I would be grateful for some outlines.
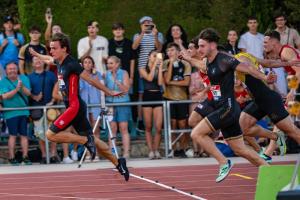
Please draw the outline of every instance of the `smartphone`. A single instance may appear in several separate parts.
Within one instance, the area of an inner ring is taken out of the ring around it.
[[[51,8],[49,6],[46,10],[46,14],[51,15],[52,15],[51,10]]]
[[[163,59],[162,54],[163,53],[157,53],[156,57],[161,60]]]
[[[146,27],[146,31],[147,33],[151,33],[154,27],[154,25],[145,25]]]

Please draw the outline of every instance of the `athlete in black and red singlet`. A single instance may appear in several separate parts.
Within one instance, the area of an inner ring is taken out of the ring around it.
[[[235,99],[234,92],[234,71],[236,70],[248,73],[258,78],[266,81],[270,81],[267,76],[257,70],[248,68],[247,64],[241,63],[234,58],[226,54],[218,52],[217,45],[219,37],[215,30],[209,28],[202,31],[199,36],[199,47],[198,51],[201,57],[207,57],[208,61],[207,68],[207,72],[211,85],[211,90],[213,94],[213,100],[207,104],[203,104],[203,113],[200,114],[204,119],[200,121],[192,131],[191,136],[203,149],[217,160],[220,166],[220,170],[216,180],[218,182],[224,180],[229,173],[232,166],[231,161],[224,157],[222,153],[217,149],[212,139],[208,135],[216,130],[220,129],[227,142],[236,154],[244,157],[257,166],[264,165],[268,165],[265,161],[259,157],[256,153],[245,146],[239,124],[240,109],[238,104]]]
[[[126,160],[122,158],[117,159],[111,152],[108,146],[98,138],[94,138],[91,126],[87,118],[87,107],[85,102],[81,98],[79,94],[79,78],[83,79],[100,90],[102,90],[108,95],[117,95],[117,93],[108,89],[96,79],[92,79],[83,69],[79,63],[74,58],[69,55],[70,49],[68,37],[61,33],[57,33],[51,39],[50,46],[52,57],[41,55],[31,50],[32,55],[39,57],[46,62],[52,62],[58,66],[58,81],[59,89],[63,97],[66,109],[50,126],[46,133],[47,138],[51,141],[58,143],[75,143],[84,144],[91,154],[92,159],[95,159],[96,149],[97,148],[99,154],[110,160],[117,168],[122,175],[124,175],[126,182],[129,178],[129,173],[126,164]],[[72,129],[75,130],[78,135],[72,133]]]

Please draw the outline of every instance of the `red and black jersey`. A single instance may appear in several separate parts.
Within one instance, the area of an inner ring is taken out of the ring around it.
[[[80,109],[86,109],[86,104],[81,98],[79,94],[79,81],[80,75],[83,71],[83,67],[78,63],[76,59],[68,55],[61,64],[55,61],[58,71],[58,79],[59,89],[63,97],[65,105],[67,109],[54,123],[59,129],[63,129],[65,126],[70,125],[71,121],[77,117],[80,113]]]

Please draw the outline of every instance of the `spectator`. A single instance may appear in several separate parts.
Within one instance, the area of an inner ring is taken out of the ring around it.
[[[290,28],[286,25],[287,21],[287,19],[285,15],[281,13],[275,16],[274,19],[276,27],[276,29],[275,30],[280,33],[280,43],[283,45],[289,45],[295,48],[300,49],[300,38],[299,34],[296,29]]]
[[[31,94],[30,89],[31,91],[29,79],[24,75],[18,75],[18,66],[14,63],[8,63],[6,67],[6,71],[7,77],[0,81],[0,94],[3,98],[3,108],[13,108],[28,107],[28,98]],[[9,151],[9,161],[12,165],[16,165],[20,163],[15,159],[15,150],[16,138],[20,134],[23,159],[22,161],[27,165],[32,164],[28,157],[28,149],[27,126],[27,122],[29,114],[29,110],[15,110],[13,111],[5,111],[4,116],[6,123],[8,127],[9,135],[8,145]]]
[[[162,101],[162,96],[161,87],[163,86],[162,65],[163,65],[162,54],[156,51],[152,51],[150,54],[148,63],[146,68],[140,68],[139,71],[140,75],[144,80],[144,89],[143,100],[144,102],[151,101]],[[161,133],[163,118],[162,119],[163,113],[162,106],[161,104],[157,105],[143,105],[143,114],[145,125],[146,140],[149,151],[149,159],[153,159],[155,158],[160,159],[161,157],[159,150],[161,138]],[[154,140],[152,143],[152,127],[153,123],[155,127],[155,133]]]
[[[188,46],[187,37],[187,35],[185,31],[181,25],[177,24],[174,24],[169,27],[167,32],[166,35],[166,40],[163,46],[163,50],[162,51],[166,56],[166,58],[168,58],[167,56],[166,49],[168,44],[173,42],[179,45],[181,51],[182,50],[186,50]]]
[[[5,69],[7,64],[10,62],[18,63],[18,57],[19,49],[24,43],[24,38],[22,34],[14,31],[13,26],[14,28],[14,21],[12,17],[7,15],[4,19],[4,25],[3,23],[4,28],[4,32],[0,34],[0,65]]]
[[[158,32],[156,25],[153,23],[153,19],[152,18],[148,16],[144,16],[139,20],[140,26],[140,32],[135,34],[133,38],[133,43],[132,47],[134,50],[138,50],[138,69],[146,67],[149,55],[152,50],[157,50],[159,53],[162,49],[163,40],[163,36],[162,33]],[[142,131],[144,130],[144,125],[142,119],[142,111],[140,105],[138,108],[138,126],[137,130]],[[138,85],[139,101],[141,101],[144,90],[143,81],[139,76],[138,81]]]
[[[53,105],[54,99],[52,101],[52,94],[53,88],[57,80],[57,79],[53,72],[45,71],[45,64],[37,57],[33,57],[32,60],[33,72],[30,74],[28,76],[32,89],[31,94],[31,98],[29,102],[30,106],[36,106]],[[33,121],[34,125],[34,132],[38,139],[39,137],[39,143],[42,155],[41,164],[46,164],[46,159],[45,138],[44,119],[45,117],[42,110],[32,110],[31,117]],[[52,160],[57,156],[56,143],[52,142],[50,148]],[[35,116],[33,116],[33,112],[38,113],[42,113]]]
[[[21,74],[25,74],[27,75],[33,72],[32,60],[32,56],[29,51],[29,48],[32,48],[37,52],[43,55],[46,55],[47,53],[46,46],[40,43],[41,32],[40,28],[36,26],[32,26],[29,31],[30,42],[21,47],[20,51],[19,52],[19,69]]]
[[[80,94],[82,99],[88,104],[100,104],[101,96],[101,94],[99,90],[94,87],[84,80],[80,78]],[[84,70],[94,79],[104,80],[103,79],[101,75],[100,72],[96,71],[95,66],[95,64],[93,58],[89,56],[88,56],[82,59]],[[100,113],[100,108],[98,107],[94,107],[92,108],[88,108],[88,116],[87,116],[92,126],[94,127],[98,116]],[[94,134],[97,138],[100,138],[100,129],[98,125],[95,131]]]
[[[183,60],[179,60],[180,48],[176,43],[170,43],[167,47],[167,52],[169,59],[164,61],[164,65],[163,69],[164,73],[164,80],[166,87],[163,96],[166,100],[180,101],[181,100],[188,100],[188,87],[190,83],[191,67],[189,63]],[[183,129],[187,128],[187,121],[189,113],[189,104],[171,104],[171,129]],[[187,149],[189,135],[185,134],[180,138],[180,150],[174,152],[174,156],[186,157],[185,152],[186,147]],[[172,137],[174,140],[174,133]]]
[[[238,48],[242,50],[241,51],[249,53],[253,55],[258,58],[263,59],[263,47],[264,35],[260,33],[257,32],[258,25],[257,18],[253,16],[252,16],[248,18],[248,22],[247,25],[249,29],[250,30],[242,35],[238,44]]]
[[[119,97],[111,96],[107,96],[105,100],[109,103],[129,102],[130,100],[128,93],[130,87],[129,76],[127,71],[120,69],[121,62],[119,58],[115,56],[110,56],[107,62],[108,70],[105,76],[105,82],[107,87],[112,91],[120,91],[124,93],[124,95]],[[122,136],[123,152],[123,158],[130,158],[129,148],[130,150],[130,137],[128,131],[128,122],[131,117],[131,110],[130,106],[117,106],[113,108],[114,112],[113,113],[113,119],[110,123],[113,136],[115,137],[118,129],[120,130]],[[110,139],[110,147],[112,147]]]
[[[227,39],[227,43],[224,45],[225,51],[233,55],[238,54],[240,51],[240,49],[239,49],[237,44],[238,36],[237,32],[234,30],[230,30],[228,33]]]
[[[135,63],[135,53],[132,48],[132,41],[124,37],[125,29],[123,24],[121,23],[114,23],[112,27],[113,36],[115,36],[113,38],[109,40],[109,56],[113,55],[118,57],[121,61],[121,69],[126,70],[129,75],[131,87],[133,86],[134,79]]]
[[[107,58],[108,54],[108,41],[105,37],[97,35],[99,31],[99,25],[97,21],[91,21],[89,22],[88,23],[88,27],[87,32],[88,30],[88,36],[83,38],[79,40],[77,48],[78,52],[78,59],[82,59],[87,56],[91,56],[94,60],[95,62],[96,70],[100,72],[102,74],[106,72],[105,62]]]

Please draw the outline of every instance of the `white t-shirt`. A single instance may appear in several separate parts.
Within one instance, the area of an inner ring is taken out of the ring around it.
[[[103,57],[107,58],[108,56],[108,41],[105,37],[101,36],[97,36],[96,39],[92,40],[92,49],[90,53],[90,56],[94,59],[96,68],[97,72],[98,71],[102,74],[106,72],[106,67],[104,62],[103,61]],[[80,39],[77,46],[78,56],[78,58],[82,57],[89,49],[90,48],[89,43],[89,37],[85,37],[81,39]]]
[[[287,94],[287,81],[285,71],[283,67],[279,67],[281,68],[273,68],[272,71],[277,75],[277,79],[275,83],[275,85],[277,89],[280,94],[280,95],[285,97]],[[266,69],[266,71],[270,72],[270,69]]]
[[[246,52],[251,54],[258,58],[263,59],[263,47],[264,35],[260,33],[255,34],[255,35],[249,32],[247,32],[241,36],[238,44],[238,48],[241,49],[246,49]]]

